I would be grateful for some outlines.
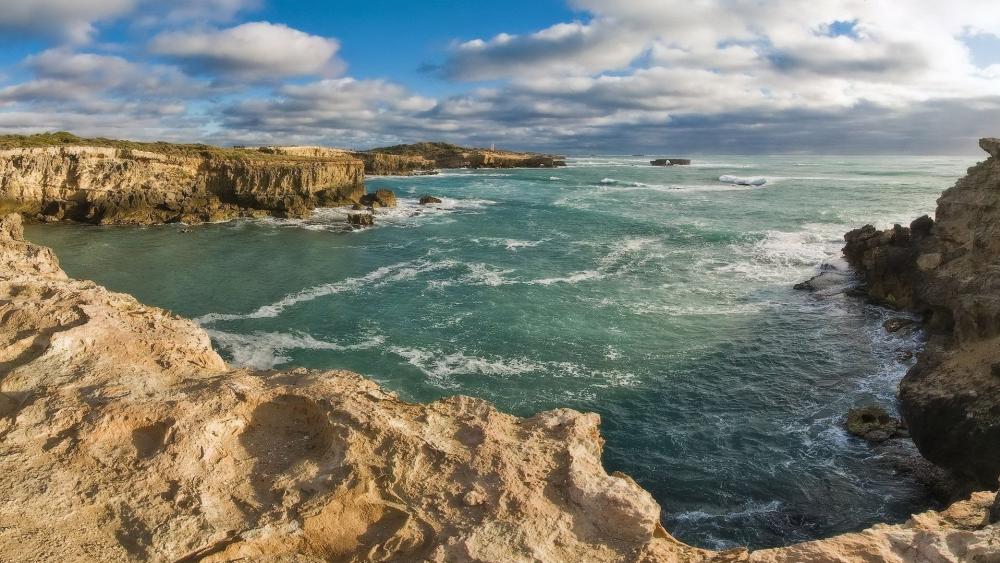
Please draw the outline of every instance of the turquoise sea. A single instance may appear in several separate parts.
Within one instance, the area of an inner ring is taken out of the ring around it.
[[[566,169],[451,171],[428,177],[368,179],[368,189],[390,188],[401,197],[400,207],[378,217],[376,229],[347,231],[342,209],[320,210],[309,220],[246,220],[190,227],[112,228],[38,224],[27,229],[30,240],[55,248],[66,271],[199,321],[231,363],[259,368],[346,368],[370,376],[408,400],[425,401],[456,393],[480,397],[521,416],[554,407],[569,407],[601,414],[606,468],[629,473],[661,502],[665,527],[683,541],[706,547],[779,545],[863,528],[877,521],[898,521],[929,504],[922,488],[840,427],[851,406],[891,400],[908,363],[897,360],[898,350],[919,348],[920,335],[888,336],[879,326],[891,313],[833,291],[819,295],[793,290],[792,285],[813,275],[821,264],[838,260],[843,232],[869,222],[884,227],[933,211],[936,197],[973,163],[973,158],[795,156],[755,157],[702,156],[689,167],[653,168],[646,157],[574,157]],[[766,177],[763,187],[739,187],[718,182],[723,175]],[[416,199],[427,193],[444,199],[440,206],[420,207]]]

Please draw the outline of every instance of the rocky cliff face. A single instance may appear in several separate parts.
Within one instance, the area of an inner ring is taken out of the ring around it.
[[[602,467],[598,416],[560,409],[522,419],[501,413],[484,401],[458,396],[424,405],[406,403],[358,375],[340,371],[257,372],[230,369],[212,349],[208,336],[191,322],[86,281],[68,279],[50,250],[24,242],[19,215],[0,219],[0,551],[8,561],[230,561],[235,559],[302,561],[763,561],[985,561],[1000,558],[1000,529],[986,524],[993,495],[983,493],[942,513],[921,514],[909,522],[775,550],[712,552],[689,547],[671,538],[658,523],[660,510],[652,497],[624,474],[607,474]]]
[[[925,217],[915,220],[908,229],[899,225],[883,233],[870,226],[846,234],[845,255],[865,281],[869,296],[892,306],[922,312],[929,338],[925,351],[900,384],[900,407],[915,442],[924,456],[979,487],[995,487],[1000,473],[1000,329],[1000,139],[982,139],[980,145],[991,157],[968,170],[968,174],[939,197],[935,220]]]
[[[210,148],[200,151],[159,150],[164,145],[150,144],[146,147],[93,146],[85,144],[0,149],[0,209],[15,210],[43,220],[70,220],[101,224],[147,224],[176,221],[201,222],[250,215],[302,216],[315,206],[353,203],[364,194],[363,162],[346,154],[305,155],[279,155],[257,152]]]

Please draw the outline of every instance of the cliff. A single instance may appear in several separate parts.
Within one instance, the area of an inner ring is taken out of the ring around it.
[[[408,163],[407,166],[424,166],[428,163],[432,163],[431,168],[447,169],[462,168],[548,168],[565,166],[565,162],[559,156],[535,153],[504,151],[488,149],[462,147],[445,143],[423,142],[413,144],[393,146],[373,149],[359,154],[379,155],[370,158],[379,159],[386,159],[390,156],[400,157],[408,159],[398,163]],[[373,175],[378,172],[368,172]]]
[[[521,418],[503,414],[482,400],[458,396],[423,405],[406,403],[358,375],[341,371],[256,372],[228,367],[212,348],[208,336],[193,323],[94,284],[66,277],[51,250],[24,242],[19,215],[0,218],[0,551],[8,561],[227,561],[235,559],[317,561],[762,561],[988,561],[1000,557],[1000,528],[985,523],[993,495],[983,492],[945,512],[921,514],[907,523],[774,550],[713,552],[689,547],[671,538],[659,524],[660,508],[650,495],[624,474],[607,474],[602,467],[598,416],[561,409]]]
[[[1000,357],[996,352],[1000,347],[1000,139],[982,139],[979,144],[991,157],[968,170],[968,174],[939,197],[935,219],[921,217],[907,228],[899,225],[882,233],[869,225],[846,234],[845,255],[862,278],[868,295],[881,303],[922,313],[928,336],[926,348],[900,384],[900,407],[914,441],[923,455],[975,487],[995,488],[1000,470]]]
[[[346,153],[284,154],[219,148],[202,145],[181,145],[78,138],[67,134],[0,137],[0,210],[18,211],[43,221],[70,220],[99,224],[146,224],[181,221],[189,223],[221,220],[241,216],[305,216],[313,207],[355,203],[364,193],[363,162]]]

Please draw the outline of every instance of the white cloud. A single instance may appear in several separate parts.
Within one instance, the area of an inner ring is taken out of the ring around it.
[[[332,73],[341,69],[342,65],[335,57],[340,45],[336,40],[307,34],[284,25],[265,22],[249,22],[227,29],[203,31],[175,31],[161,33],[152,40],[149,47],[152,52],[173,58],[195,73],[222,74],[245,80],[273,80],[284,77]]]
[[[114,18],[132,11],[137,3],[133,0],[89,0],[85,2],[78,0],[3,0],[0,4],[0,32],[7,34],[20,35],[41,34],[54,36],[76,43],[87,42],[95,32],[94,23]]]

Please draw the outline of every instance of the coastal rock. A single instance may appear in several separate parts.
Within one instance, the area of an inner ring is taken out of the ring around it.
[[[442,200],[438,198],[433,196],[426,195],[419,198],[419,204],[422,205],[434,204],[438,204],[442,203]]]
[[[664,166],[687,165],[691,165],[691,159],[669,158],[664,158],[662,159],[656,159],[649,162],[653,166]]]
[[[383,207],[388,208],[397,206],[397,202],[395,194],[391,190],[379,189],[373,193],[365,194],[361,199],[361,203],[369,206],[373,208]]]
[[[237,217],[267,214],[282,217],[302,217],[314,207],[349,204],[364,195],[363,162],[341,153],[309,156],[231,149],[207,146],[82,139],[66,134],[49,135],[0,137],[0,211],[18,211],[45,221],[69,220],[97,224],[141,225],[172,222],[189,223],[219,221]]]
[[[850,410],[847,416],[845,426],[849,433],[870,442],[880,443],[892,438],[906,436],[905,425],[898,419],[891,416],[881,407],[872,405],[863,407],[854,408]]]
[[[920,514],[905,523],[771,550],[714,552],[687,546],[671,537],[658,523],[660,508],[650,495],[624,474],[609,474],[602,468],[599,416],[561,408],[523,419],[500,412],[484,401],[456,396],[425,404],[406,403],[359,375],[342,371],[259,372],[229,368],[212,348],[208,335],[194,323],[89,282],[67,278],[50,250],[24,242],[19,216],[0,218],[0,500],[0,550],[6,561],[233,561],[315,561],[320,560],[678,562],[925,561],[994,560],[1000,556],[1000,527],[985,523],[995,495],[981,492],[945,511]]]
[[[848,288],[852,281],[851,275],[844,269],[832,264],[826,263],[821,265],[819,273],[806,281],[795,284],[793,288],[800,291],[821,292],[830,292],[830,290],[839,290],[834,293],[838,293]]]
[[[359,152],[354,154],[364,162],[366,175],[375,176],[387,175],[406,176],[426,175],[435,174],[436,162],[421,155],[392,154],[379,152]]]
[[[982,139],[979,144],[992,156],[968,170],[968,174],[939,197],[935,220],[922,216],[906,228],[897,225],[883,232],[869,225],[846,234],[845,255],[864,282],[867,295],[878,302],[919,314],[929,337],[924,352],[900,383],[900,409],[914,441],[923,455],[977,487],[994,487],[1000,470],[1000,378],[993,375],[992,368],[1000,342],[1000,271],[995,267],[1000,260],[1000,158],[996,154],[1000,146],[996,139]]]
[[[348,222],[352,225],[358,227],[366,227],[374,225],[374,215],[371,213],[348,213]]]

